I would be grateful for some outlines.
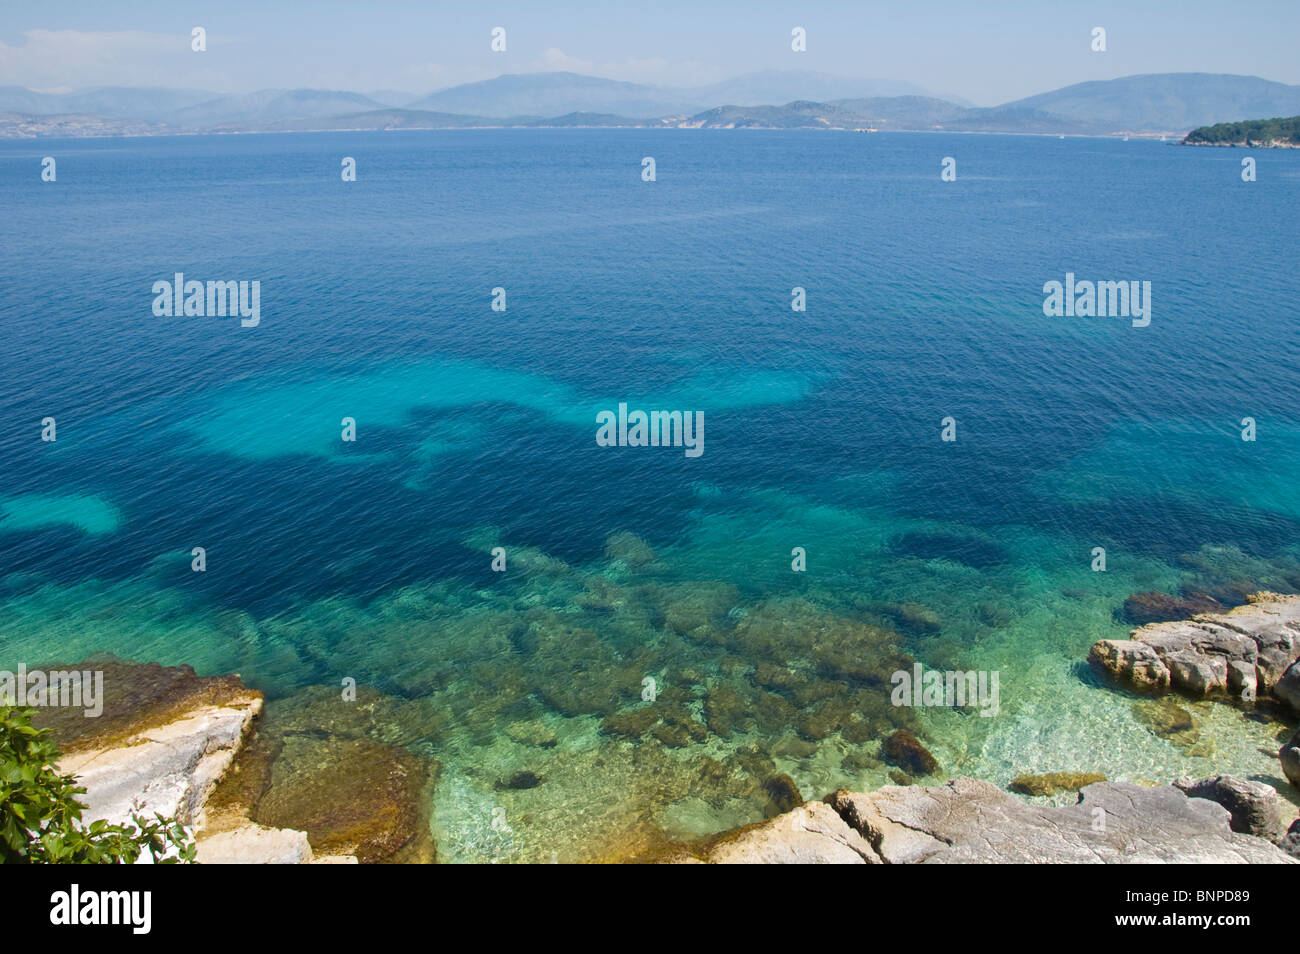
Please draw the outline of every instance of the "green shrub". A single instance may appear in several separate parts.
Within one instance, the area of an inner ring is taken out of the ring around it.
[[[195,846],[181,824],[157,814],[152,821],[134,813],[128,824],[110,824],[102,820],[84,824],[80,818],[87,807],[76,799],[85,792],[71,775],[61,775],[54,766],[60,754],[48,731],[30,725],[35,709],[0,706],[0,863],[134,863],[145,851],[158,863],[193,862]]]

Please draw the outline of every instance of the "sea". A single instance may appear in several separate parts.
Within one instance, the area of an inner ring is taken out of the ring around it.
[[[841,789],[972,775],[1004,786],[1021,773],[1088,772],[1145,784],[1229,772],[1279,784],[1277,721],[1223,703],[1142,701],[1100,681],[1085,662],[1092,642],[1129,634],[1124,601],[1133,593],[1300,592],[1299,151],[1183,147],[1146,140],[837,131],[500,129],[0,141],[0,668],[112,656],[239,675],[267,695],[268,714],[308,692],[344,695],[347,680],[386,703],[388,737],[438,766],[426,811],[441,862],[604,860],[715,834],[771,815],[782,775],[808,800]],[[928,670],[997,674],[997,707],[894,704],[895,673]],[[702,420],[700,450],[598,441],[598,416],[623,406]],[[1048,282],[1148,287],[1149,323],[1126,315],[1048,314]],[[185,282],[258,282],[258,321],[155,306],[179,272]],[[919,779],[889,761],[881,744],[899,728],[914,734],[940,767]]]

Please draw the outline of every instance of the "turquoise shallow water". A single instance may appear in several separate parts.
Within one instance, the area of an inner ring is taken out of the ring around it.
[[[1177,149],[1152,143],[924,135],[486,131],[478,132],[163,139],[0,145],[6,281],[0,299],[7,339],[0,404],[0,665],[112,653],[241,674],[278,704],[302,689],[354,678],[425,713],[392,734],[442,765],[430,815],[444,861],[607,858],[755,820],[770,809],[762,781],[789,773],[805,796],[890,781],[880,739],[900,726],[918,734],[943,768],[1004,783],[1020,772],[1083,770],[1145,781],[1223,770],[1272,779],[1278,727],[1219,704],[1185,705],[1196,727],[1173,738],[1152,731],[1161,716],[1098,683],[1081,663],[1094,639],[1128,632],[1116,613],[1130,592],[1300,587],[1294,244],[1300,158],[1261,153],[1259,182],[1241,184],[1228,150]],[[1153,282],[1153,323],[1043,317],[1041,285],[1066,273]],[[262,281],[262,323],[152,316],[150,286],[175,273]],[[933,668],[999,671],[999,714],[890,706],[888,675],[915,660]],[[618,405],[705,412],[705,452],[595,445],[595,413]],[[43,187],[29,167],[52,148],[60,158],[58,187]],[[337,182],[337,155],[359,156],[359,182]],[[656,155],[660,181],[640,183],[640,156]],[[543,779],[532,789],[499,787],[523,769]],[[939,182],[943,155],[959,157],[959,181]],[[808,289],[808,312],[790,312],[793,285]],[[958,441],[940,441],[940,419],[957,418]],[[39,441],[43,417],[58,419],[58,441]],[[510,292],[505,314],[488,307],[496,285]],[[207,572],[190,571],[193,546],[207,548]],[[358,441],[339,440],[342,418],[357,420]],[[1258,440],[1240,440],[1243,416],[1258,420]],[[1095,546],[1107,549],[1106,573],[1090,570]],[[805,548],[807,571],[791,571],[792,548]],[[490,570],[496,546],[507,550],[507,572]]]

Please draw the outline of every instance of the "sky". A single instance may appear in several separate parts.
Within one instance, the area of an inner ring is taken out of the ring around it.
[[[155,86],[234,92],[295,87],[421,93],[509,73],[564,70],[628,81],[680,87],[703,85],[762,69],[808,70],[852,77],[908,81],[935,93],[993,105],[1082,81],[1156,72],[1240,73],[1300,85],[1300,0],[1096,0],[905,0],[807,3],[764,0],[568,0],[519,2],[414,0],[227,0],[189,3],[182,0],[49,0],[39,3],[0,0],[0,84],[52,91],[93,86]],[[192,28],[206,29],[207,51],[198,54],[190,49]],[[506,29],[506,52],[490,50],[493,27]],[[1106,29],[1107,52],[1091,50],[1093,28]],[[806,52],[791,50],[793,27],[807,31]]]

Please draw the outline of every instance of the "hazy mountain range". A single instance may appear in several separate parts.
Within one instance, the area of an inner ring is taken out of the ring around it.
[[[749,74],[710,86],[685,89],[630,83],[564,72],[513,74],[449,88],[424,96],[387,92],[362,93],[311,89],[269,90],[230,95],[191,90],[107,87],[60,93],[38,92],[19,87],[0,87],[0,136],[65,136],[357,129],[436,128],[496,126],[652,126],[726,128],[829,128],[1112,135],[1182,134],[1199,125],[1300,114],[1300,87],[1247,76],[1196,73],[1152,74],[1078,84],[990,108],[976,107],[956,97],[939,95],[904,82],[846,78],[813,72],[769,71]]]

